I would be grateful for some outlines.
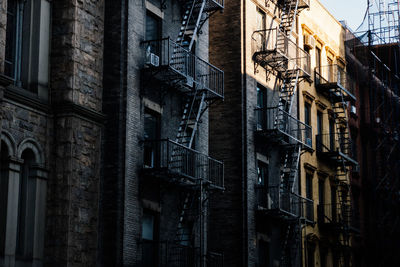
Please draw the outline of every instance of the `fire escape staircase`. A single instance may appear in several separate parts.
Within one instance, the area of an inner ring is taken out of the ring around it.
[[[283,168],[280,175],[280,189],[290,193],[295,193],[295,186],[297,182],[299,162],[302,148],[301,144],[297,143],[285,149]],[[299,82],[300,70],[296,65],[297,64],[289,59],[285,63],[286,70],[282,76],[282,85],[280,90],[278,107],[282,110],[286,111],[290,114],[292,109],[293,101],[293,96],[295,96]],[[289,221],[283,243],[281,262],[283,267],[291,267],[293,262],[296,262],[299,253],[301,234],[298,217]],[[279,30],[285,34],[277,38],[277,48],[287,45],[285,37],[290,38],[292,33],[296,16],[298,12],[299,0],[287,0],[282,8],[281,19]],[[293,69],[290,68],[291,62],[296,67]],[[275,123],[278,123],[279,117],[278,115]],[[289,125],[284,125],[284,127],[289,127]]]
[[[194,248],[192,244],[194,228],[189,236],[185,231],[185,220],[187,220],[191,211],[196,208],[194,203],[199,203],[198,208],[197,217],[202,225],[203,213],[203,209],[206,202],[205,195],[207,195],[206,182],[200,179],[193,184],[193,190],[188,190],[185,194],[182,206],[180,210],[176,232],[174,239],[174,246],[169,255],[170,260],[175,262],[168,262],[173,265],[177,263],[179,267],[188,262],[177,262],[185,259],[179,259],[179,255],[173,255],[178,251],[181,244],[190,244]],[[194,83],[192,93],[188,94],[184,107],[182,118],[176,136],[176,142],[190,149],[192,148],[194,140],[200,121],[202,115],[208,107],[207,98],[207,91],[198,84]],[[206,11],[210,11],[213,7],[209,5],[211,2],[215,4],[220,1],[200,0],[192,0],[188,1],[181,1],[185,10],[183,17],[181,27],[176,42],[189,51],[191,51],[201,27],[207,17]],[[172,157],[176,157],[177,161],[181,160],[179,154],[172,151]],[[200,247],[201,259],[205,258],[204,252]],[[222,8],[222,6],[215,5],[214,8],[218,9]],[[175,58],[181,56],[176,53]],[[201,231],[199,239],[202,240]],[[194,164],[202,164],[201,162],[197,163]],[[200,225],[200,228],[204,227]]]

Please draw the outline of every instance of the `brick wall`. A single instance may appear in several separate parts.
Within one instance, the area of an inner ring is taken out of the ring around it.
[[[213,237],[208,242],[209,247],[214,251],[224,250],[225,266],[243,266],[243,246],[243,207],[244,201],[242,193],[242,184],[244,177],[242,176],[243,160],[242,140],[243,136],[243,112],[244,104],[242,99],[243,95],[241,67],[241,18],[240,13],[241,1],[225,1],[224,14],[215,14],[210,20],[210,62],[225,71],[225,95],[224,102],[210,107],[210,155],[224,161],[225,185],[226,190],[222,193],[217,191],[210,197],[210,209],[209,236]]]

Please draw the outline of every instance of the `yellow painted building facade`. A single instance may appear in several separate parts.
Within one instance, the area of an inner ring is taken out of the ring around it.
[[[344,28],[323,6],[318,0],[312,0],[310,8],[301,13],[298,20],[298,24],[300,28],[299,41],[299,46],[303,46],[310,55],[313,73],[310,80],[301,84],[299,92],[299,111],[301,120],[312,127],[312,137],[313,151],[304,153],[300,159],[301,194],[308,199],[312,199],[314,204],[312,210],[314,217],[314,223],[308,223],[302,230],[303,266],[327,267],[346,266],[351,266],[351,242],[349,225],[351,216],[350,190],[348,170],[350,165],[357,164],[351,157],[351,140],[349,131],[347,107],[348,103],[357,101],[351,92],[351,83],[346,74],[344,35]]]

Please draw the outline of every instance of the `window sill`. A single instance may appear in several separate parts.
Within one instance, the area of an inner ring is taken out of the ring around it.
[[[9,77],[3,74],[0,74],[0,85],[6,87],[13,84],[14,81]]]
[[[4,98],[27,106],[44,112],[48,112],[50,111],[50,107],[48,101],[43,100],[38,97],[39,96],[26,90],[15,86],[13,85],[9,85],[4,92]]]

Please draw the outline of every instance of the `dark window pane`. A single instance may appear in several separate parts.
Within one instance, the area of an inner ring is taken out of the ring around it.
[[[311,108],[310,104],[306,102],[305,105],[304,113],[305,115],[304,114],[305,118],[305,124],[310,125],[311,125]]]
[[[144,139],[147,140],[155,140],[159,139],[159,134],[160,130],[159,128],[160,118],[158,114],[152,113],[146,111],[144,115]],[[157,162],[156,163],[157,142],[154,142],[150,143],[146,142],[145,144],[144,151],[144,165],[152,167],[154,167]]]
[[[269,243],[262,240],[259,240],[258,255],[258,259],[259,265],[257,266],[264,267],[268,267],[269,265]]]
[[[258,184],[263,185],[268,185],[268,165],[263,162],[259,161],[258,162]]]
[[[7,7],[7,20],[6,37],[5,60],[5,75],[10,76],[8,77],[14,78],[15,74],[14,70],[15,64],[15,48],[16,42],[15,44],[16,22],[16,3],[17,1],[12,0],[8,0]]]
[[[160,39],[161,37],[161,22],[159,18],[153,14],[148,12],[147,11],[146,20],[146,40],[153,40]]]

